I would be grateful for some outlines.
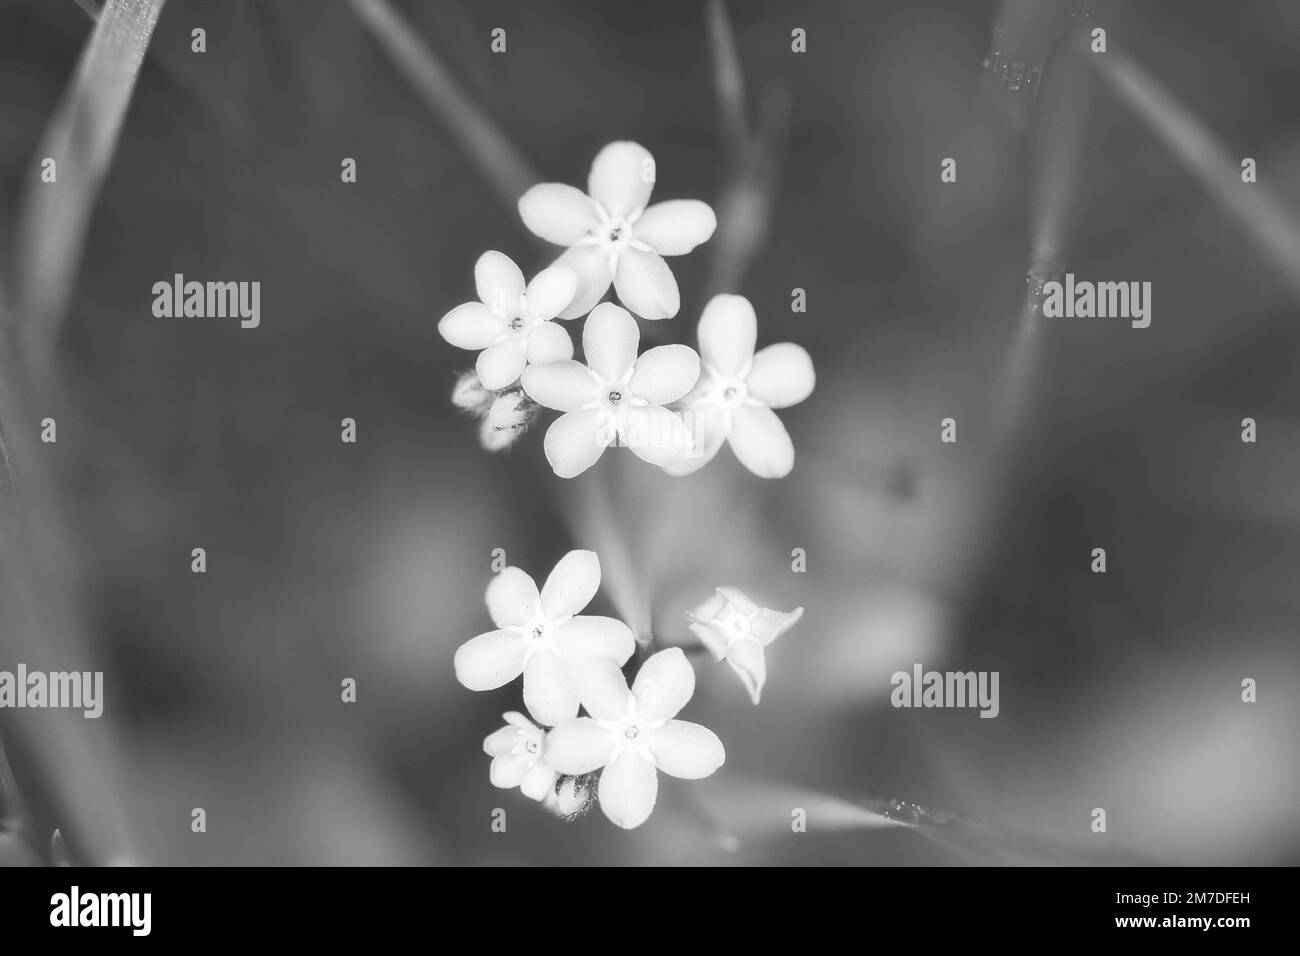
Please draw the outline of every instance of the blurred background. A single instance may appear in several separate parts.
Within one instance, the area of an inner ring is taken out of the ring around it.
[[[162,9],[102,185],[78,218],[41,203],[40,158],[94,24],[75,0],[0,0],[0,310],[6,337],[3,424],[12,471],[0,590],[0,668],[103,670],[105,716],[0,710],[0,860],[186,864],[649,864],[1300,863],[1300,588],[1300,325],[1300,100],[1300,6],[1286,0],[1112,4],[828,0],[796,3],[394,2],[396,34],[357,16],[374,4],[170,0]],[[694,477],[673,480],[618,452],[567,484],[549,472],[538,429],[491,455],[449,393],[470,358],[439,339],[437,318],[473,295],[472,265],[485,248],[507,252],[530,276],[558,251],[535,244],[513,210],[512,175],[583,185],[592,156],[612,139],[636,139],[657,157],[656,198],[704,198],[722,219],[714,242],[672,263],[684,304],[675,321],[641,325],[645,342],[694,342],[698,310],[714,290],[746,294],[759,314],[759,345],[794,340],[813,353],[819,384],[810,400],[781,414],[798,449],[794,474],[778,483],[755,479],[726,452]],[[454,680],[454,648],[490,626],[482,600],[495,547],[540,579],[570,547],[594,547],[616,571],[595,612],[647,617],[657,643],[688,643],[682,614],[724,583],[805,618],[768,651],[769,680],[756,710],[729,668],[696,658],[698,690],[684,715],[717,731],[728,764],[709,781],[661,780],[659,807],[639,831],[620,832],[597,812],[570,824],[490,782],[482,742],[520,702],[518,685],[475,695]],[[1040,317],[1035,283],[1067,270],[1084,279],[1152,282],[1152,324]],[[912,667],[1000,672],[1000,714],[891,708],[889,675]],[[262,322],[154,318],[151,288],[173,277],[261,282]],[[53,283],[41,265],[84,247]],[[1259,183],[1240,183],[1240,158],[1257,160]],[[808,833],[791,833],[791,808],[808,809]],[[1107,53],[1088,52],[1093,27],[1107,30]],[[57,419],[57,444],[38,441],[44,417]],[[357,420],[357,444],[340,442],[341,418]],[[357,159],[357,183],[340,182],[342,158]],[[1258,680],[1258,703],[1241,702],[1242,679]],[[207,573],[190,573],[194,547],[207,549]],[[1089,571],[1094,547],[1107,549],[1107,573]],[[939,442],[945,417],[957,420],[957,444]],[[190,832],[194,807],[207,810],[207,834]],[[943,158],[957,159],[957,182],[939,181]],[[1257,420],[1258,442],[1241,442],[1242,418]],[[792,549],[806,549],[807,573],[791,572]],[[190,52],[193,28],[206,30],[206,53]]]

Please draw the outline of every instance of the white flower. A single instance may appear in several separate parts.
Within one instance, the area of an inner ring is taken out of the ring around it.
[[[610,663],[594,664],[583,672],[579,687],[582,704],[591,716],[576,718],[561,724],[549,733],[544,754],[548,764],[565,774],[585,774],[603,767],[597,796],[604,814],[617,825],[629,829],[639,826],[652,812],[658,791],[657,771],[681,778],[696,779],[709,776],[725,762],[725,748],[714,733],[699,724],[673,719],[694,694],[695,674],[680,648],[673,647],[651,656],[641,667],[630,691],[620,671]]]
[[[542,801],[552,794],[558,774],[546,764],[542,755],[546,733],[521,714],[513,711],[503,715],[507,725],[484,739],[484,752],[493,757],[490,766],[490,781],[494,786],[505,789],[519,787],[524,795],[534,800]]]
[[[609,444],[619,441],[648,463],[665,466],[683,461],[693,448],[690,433],[679,416],[663,407],[687,394],[699,375],[699,358],[693,350],[680,344],[650,348],[638,358],[639,330],[630,313],[611,303],[602,303],[586,319],[582,344],[587,365],[571,360],[529,366],[521,381],[526,394],[542,405],[565,413],[549,426],[544,442],[545,453],[557,476],[571,479],[594,464]]]
[[[686,613],[690,628],[719,663],[725,659],[742,680],[756,706],[759,702],[766,675],[765,648],[793,626],[802,616],[804,609],[800,607],[788,613],[761,607],[737,588],[717,587],[715,594],[699,606]]]
[[[472,691],[495,690],[523,674],[523,699],[531,715],[542,724],[552,726],[577,714],[578,698],[572,683],[575,673],[594,660],[609,660],[621,665],[631,656],[635,642],[630,629],[622,622],[603,616],[576,616],[593,598],[600,585],[600,566],[595,552],[578,550],[568,552],[556,565],[539,591],[531,576],[511,565],[494,576],[485,593],[490,617],[498,629],[477,636],[456,649],[454,663],[457,680]]]
[[[807,398],[814,388],[815,376],[810,355],[801,347],[792,343],[773,344],[755,353],[756,319],[752,304],[740,295],[717,295],[706,305],[697,328],[702,370],[697,384],[680,403],[695,440],[695,452],[684,461],[666,468],[672,475],[690,474],[711,460],[726,440],[740,462],[754,474],[768,479],[788,476],[794,465],[794,450],[789,434],[773,410],[797,404]]]
[[[481,301],[462,304],[445,315],[439,322],[438,331],[449,343],[462,349],[481,350],[476,363],[477,374],[485,390],[501,390],[515,382],[529,362],[547,362],[571,358],[573,353],[572,341],[564,328],[551,321],[572,301],[578,280],[572,269],[557,265],[542,271],[525,287],[524,277],[514,262],[502,253],[489,250],[481,256],[475,266],[476,291]]]
[[[572,302],[560,318],[573,318],[587,313],[602,299],[612,282],[624,306],[645,319],[673,318],[681,307],[677,282],[662,256],[684,255],[711,237],[717,225],[713,209],[699,200],[675,200],[647,206],[655,181],[655,163],[649,152],[634,142],[613,142],[604,147],[593,162],[588,181],[588,195],[571,186],[555,183],[535,185],[519,199],[519,210],[527,229],[551,243],[571,247],[556,261],[578,274],[578,288]]]

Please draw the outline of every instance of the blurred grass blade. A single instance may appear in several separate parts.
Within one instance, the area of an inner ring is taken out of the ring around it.
[[[422,42],[410,25],[386,0],[349,0],[355,13],[424,102],[449,129],[463,150],[479,169],[504,203],[513,211],[520,196],[540,179],[513,143],[473,102],[432,49]]]
[[[19,221],[15,280],[18,311],[26,339],[36,358],[47,359],[52,353],[69,304],[82,257],[88,226],[104,179],[111,162],[143,58],[164,0],[107,0],[83,52],[73,78],[40,143],[33,167],[27,171],[29,183]],[[56,161],[57,182],[48,184],[39,179],[39,162],[46,156]]]
[[[867,809],[851,801],[807,788],[767,779],[749,777],[723,772],[699,782],[695,789],[698,801],[715,820],[725,821],[726,828],[736,837],[764,837],[790,833],[795,810],[804,810],[808,833],[891,828],[910,828],[910,824]]]
[[[1128,55],[1113,49],[1106,54],[1088,58],[1112,92],[1138,116],[1238,222],[1262,252],[1281,273],[1294,295],[1300,299],[1300,228],[1294,214],[1279,195],[1262,182],[1243,184],[1239,157],[1232,155],[1209,129]]]
[[[723,291],[736,291],[767,238],[789,135],[790,98],[784,90],[768,89],[762,99],[757,131],[750,126],[744,79],[734,30],[724,0],[709,0],[705,22],[721,128],[727,157],[727,174],[716,208],[718,225],[710,247],[710,269],[706,287],[710,296]]]

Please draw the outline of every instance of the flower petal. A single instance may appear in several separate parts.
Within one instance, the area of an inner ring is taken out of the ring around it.
[[[694,621],[688,624],[689,628],[710,653],[716,662],[721,662],[725,657],[732,641],[732,634],[727,628],[712,622]]]
[[[620,668],[613,659],[602,657],[592,657],[580,662],[571,669],[571,678],[577,690],[580,701],[589,714],[599,720],[619,720],[627,715],[631,694]]]
[[[750,629],[756,640],[763,645],[770,644],[796,624],[801,619],[804,610],[801,606],[790,612],[786,612],[765,608],[760,609],[751,622]]]
[[[611,821],[622,828],[631,829],[641,825],[652,812],[657,794],[657,773],[654,765],[637,750],[627,749],[604,768],[600,779],[598,793],[601,809]]]
[[[612,753],[616,742],[610,732],[588,717],[580,717],[560,723],[547,735],[543,757],[546,764],[562,774],[571,775],[589,773],[605,765]]]
[[[680,462],[666,466],[665,471],[672,476],[683,476],[697,471],[714,458],[729,434],[731,423],[730,411],[715,403],[700,403],[695,405],[688,405],[681,413],[682,420],[692,438],[692,447],[686,458]]]
[[[660,406],[627,406],[623,440],[627,447],[641,459],[651,464],[662,467],[676,465],[686,460],[693,450],[693,438],[679,415]]]
[[[612,220],[620,221],[645,207],[653,189],[656,172],[652,156],[645,148],[634,142],[623,141],[607,144],[594,159],[588,179],[588,192],[592,198],[598,201]]]
[[[588,366],[607,383],[620,383],[636,363],[639,343],[639,331],[635,319],[624,309],[612,303],[602,303],[593,310],[584,324],[583,335],[584,357]]]
[[[632,394],[654,405],[666,405],[683,397],[695,384],[699,376],[700,366],[699,355],[692,349],[679,343],[650,348],[636,360],[634,373],[628,387]]]
[[[534,580],[525,572],[515,566],[508,566],[492,577],[486,591],[485,598],[489,614],[494,624],[500,628],[522,625],[534,616],[540,595]]]
[[[635,649],[635,639],[629,627],[623,622],[610,617],[585,615],[572,618],[558,629],[554,637],[566,660],[581,661],[602,657],[611,659],[620,665],[625,664]]]
[[[569,359],[529,366],[524,372],[521,385],[531,399],[546,407],[559,411],[572,412],[601,397],[602,391],[598,383],[587,367],[578,362]]]
[[[544,583],[541,592],[543,611],[548,619],[553,620],[578,614],[589,603],[599,588],[601,577],[599,559],[594,551],[574,549],[568,552],[558,561]]]
[[[546,241],[560,245],[571,246],[595,230],[600,223],[592,199],[574,186],[557,183],[537,184],[525,192],[518,202],[518,209],[526,228]]]
[[[518,380],[526,365],[526,358],[524,349],[519,341],[511,340],[498,343],[480,352],[476,364],[476,371],[484,388],[495,391],[504,389]]]
[[[493,786],[504,789],[516,788],[522,782],[532,763],[534,755],[522,750],[520,753],[505,753],[496,757],[491,761],[489,773],[490,781]]]
[[[528,363],[541,364],[570,360],[574,352],[572,340],[568,331],[556,322],[548,321],[533,328],[527,340],[526,356]]]
[[[515,630],[497,630],[479,635],[460,646],[454,655],[454,667],[457,678],[462,685],[473,691],[485,691],[500,687],[518,677],[523,670],[526,647],[525,638]]]
[[[516,317],[519,313],[520,296],[525,291],[525,282],[521,270],[508,256],[496,251],[487,251],[479,258],[475,266],[476,291],[481,301],[495,314],[506,320]]]
[[[555,317],[570,304],[577,289],[578,278],[576,272],[567,266],[558,263],[540,271],[528,285],[526,291],[526,303],[529,316],[535,320],[548,320]]]
[[[546,726],[552,726],[576,716],[579,704],[576,691],[572,688],[567,668],[555,655],[543,650],[532,655],[524,668],[523,695],[525,704],[535,720]]]
[[[506,328],[507,321],[491,311],[486,305],[472,301],[459,306],[444,315],[438,324],[439,334],[449,343],[457,348],[479,350],[489,347]]]
[[[680,294],[674,275],[659,253],[628,247],[619,254],[614,283],[619,298],[628,309],[647,320],[660,320],[674,317],[680,309]]]
[[[519,744],[523,732],[517,727],[508,725],[499,729],[486,737],[483,746],[484,752],[493,757],[510,752]]]
[[[585,315],[598,304],[608,291],[613,279],[609,254],[599,245],[588,244],[573,246],[561,255],[553,265],[570,268],[577,275],[577,285],[571,303],[558,314],[559,319],[570,319]]]
[[[648,732],[646,743],[657,761],[658,769],[672,776],[684,779],[700,779],[710,775],[725,763],[725,750],[719,738],[710,730],[696,723],[670,719],[666,724]]]
[[[649,206],[634,225],[634,236],[654,248],[660,255],[669,256],[683,255],[690,252],[698,245],[708,240],[716,229],[717,221],[713,209],[707,204],[698,200],[671,200]]]
[[[568,412],[557,419],[549,426],[544,439],[544,452],[557,477],[573,478],[585,471],[595,463],[616,434],[608,422],[608,411],[598,408]]]
[[[805,349],[793,343],[777,343],[758,351],[754,358],[752,369],[746,380],[750,395],[772,408],[783,408],[802,402],[812,393],[815,383],[815,374],[811,358]]]
[[[544,761],[538,760],[529,768],[520,785],[521,792],[531,799],[540,801],[553,791],[557,775],[556,771],[548,766]]]
[[[724,585],[717,588],[717,593],[738,612],[746,616],[751,616],[757,613],[762,608],[751,598],[737,587]]]
[[[638,672],[631,689],[637,700],[637,714],[645,721],[663,720],[675,717],[693,695],[695,684],[695,673],[680,647],[671,647],[654,654],[644,662]]]
[[[734,452],[743,465],[756,475],[765,478],[782,478],[789,474],[793,467],[795,454],[791,439],[777,415],[768,407],[756,405],[743,405],[732,412],[732,426],[728,440]]]
[[[735,642],[728,653],[727,662],[739,676],[755,705],[759,705],[761,693],[766,677],[765,653],[762,645],[754,639],[745,638]]]
[[[753,358],[756,339],[757,321],[752,304],[744,296],[721,294],[713,297],[706,305],[702,313],[697,330],[699,349],[703,361],[725,376],[730,377],[740,375]]]

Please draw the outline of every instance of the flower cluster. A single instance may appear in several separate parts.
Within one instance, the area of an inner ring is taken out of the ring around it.
[[[656,800],[658,771],[689,780],[709,776],[725,762],[725,750],[715,734],[702,726],[675,718],[693,695],[696,675],[680,648],[669,648],[646,658],[629,690],[620,668],[631,656],[636,642],[627,626],[614,618],[580,615],[600,587],[600,564],[595,552],[576,550],[564,555],[539,590],[531,576],[511,565],[494,576],[486,591],[487,610],[495,627],[460,646],[455,655],[456,678],[467,688],[478,691],[496,689],[522,676],[524,704],[533,720],[515,711],[504,714],[506,725],[485,738],[484,751],[491,756],[490,781],[499,788],[519,788],[529,798],[550,804],[565,817],[581,811],[589,789],[582,778],[600,771],[596,796],[606,817],[623,828],[637,827],[648,818]]]
[[[453,401],[482,420],[480,439],[489,451],[507,448],[530,427],[542,407],[562,413],[547,429],[543,448],[555,475],[572,479],[592,466],[609,446],[621,446],[673,476],[687,475],[709,463],[725,441],[745,467],[760,477],[783,478],[794,466],[794,447],[775,411],[805,400],[815,386],[812,362],[803,348],[787,342],[755,351],[757,324],[752,305],[741,296],[719,295],[706,304],[698,326],[699,353],[684,345],[665,345],[639,352],[640,335],[636,320],[672,319],[680,309],[680,292],[665,257],[684,255],[710,239],[718,223],[710,205],[694,199],[650,203],[657,169],[651,153],[634,142],[614,142],[601,149],[591,166],[586,192],[558,182],[535,185],[519,199],[519,214],[530,232],[566,250],[527,283],[518,265],[499,251],[484,252],[474,268],[477,300],[457,306],[439,321],[439,332],[453,346],[477,352],[474,379],[461,378]],[[575,361],[573,337],[560,321],[584,317],[582,362]],[[612,287],[622,305],[602,301]]]
[[[462,374],[453,392],[453,404],[481,419],[480,441],[490,451],[508,448],[548,409],[560,413],[548,426],[542,448],[556,476],[572,479],[593,466],[609,447],[620,446],[671,476],[685,476],[708,464],[727,443],[743,466],[762,478],[783,478],[794,468],[794,446],[776,411],[804,401],[816,385],[812,361],[802,347],[786,342],[757,349],[757,317],[748,299],[718,294],[705,305],[697,328],[698,351],[680,343],[640,349],[640,320],[672,319],[680,310],[680,290],[664,257],[684,255],[711,238],[717,224],[712,208],[696,199],[649,203],[657,174],[652,155],[637,143],[613,142],[600,151],[590,169],[586,192],[557,182],[533,186],[518,200],[525,227],[565,251],[530,280],[503,252],[484,252],[473,269],[477,300],[457,306],[439,320],[439,332],[451,345],[477,353],[474,370]],[[492,628],[459,646],[454,659],[456,677],[469,690],[490,691],[522,678],[523,709],[503,714],[505,724],[483,740],[492,785],[519,791],[569,820],[597,801],[607,818],[625,829],[642,825],[655,807],[660,772],[687,780],[708,777],[724,764],[725,750],[712,730],[677,717],[695,692],[695,673],[682,647],[639,651],[639,667],[630,687],[622,671],[639,649],[631,630],[618,619],[582,613],[601,587],[600,561],[593,551],[573,550],[559,561],[541,586],[517,566],[501,569],[485,590]],[[766,648],[800,619],[803,608],[787,613],[764,608],[734,587],[721,587],[685,617],[701,648],[732,667],[757,705],[766,679]],[[564,321],[583,317],[580,361]],[[620,304],[604,300],[612,287]]]

